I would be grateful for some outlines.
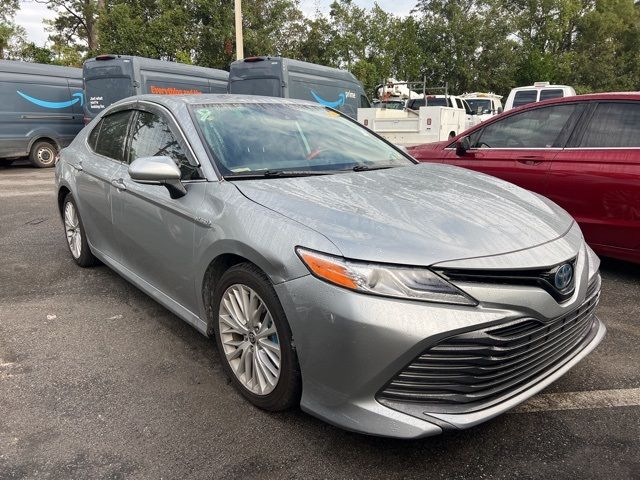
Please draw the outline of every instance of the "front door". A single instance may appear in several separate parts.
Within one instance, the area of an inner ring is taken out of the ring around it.
[[[450,163],[486,173],[516,184],[524,188],[544,195],[547,190],[548,174],[552,161],[561,149],[574,126],[574,119],[582,108],[576,104],[564,104],[531,109],[498,120],[473,133],[470,137],[471,149],[461,156],[452,155]]]
[[[187,193],[184,197],[172,200],[167,189],[160,185],[147,185],[134,182],[125,167],[116,180],[118,187],[113,202],[114,228],[118,238],[122,264],[138,276],[191,311],[195,311],[197,303],[193,281],[195,269],[193,263],[194,241],[197,213],[202,206],[206,184],[200,170],[186,150],[184,142],[167,116],[158,109],[139,110],[132,124],[127,153],[128,163],[134,162],[138,158],[156,156],[168,156],[174,159],[180,168]]]

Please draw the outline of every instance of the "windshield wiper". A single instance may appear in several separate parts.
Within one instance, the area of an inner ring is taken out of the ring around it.
[[[371,171],[375,170],[388,169],[396,167],[396,165],[388,165],[374,166],[370,166],[363,164],[358,164],[353,167],[352,170],[356,172],[365,171]]]
[[[269,169],[264,171],[245,173],[239,173],[226,176],[227,179],[245,179],[268,178],[277,178],[298,177],[328,175],[336,173],[335,171],[323,171],[287,170]]]

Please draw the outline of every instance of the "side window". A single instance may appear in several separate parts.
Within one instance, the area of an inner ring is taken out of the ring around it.
[[[537,102],[537,90],[522,90],[515,93],[513,104],[513,108],[514,108],[531,103]]]
[[[599,103],[582,138],[581,147],[601,148],[622,147],[640,147],[640,102],[636,103]]]
[[[101,121],[100,131],[95,146],[95,152],[118,161],[124,161],[124,148],[128,125],[132,112],[129,110],[114,113],[104,117]]]
[[[89,134],[87,141],[91,149],[95,151],[98,137],[102,124],[102,120],[98,122],[98,123]]]
[[[488,125],[484,128],[482,134],[476,143],[478,148],[549,148],[553,147],[563,128],[576,108],[576,104],[567,104],[533,109],[504,118]]]
[[[564,93],[562,89],[543,89],[540,93],[540,101],[557,98],[561,98],[564,97]]]
[[[177,139],[171,131],[169,126],[165,120],[158,115],[144,111],[139,111],[138,115],[131,133],[131,141],[129,153],[129,163],[138,158],[157,156],[167,156],[173,159],[181,171],[181,180],[192,180],[202,178],[198,171],[197,167],[190,164],[187,157]]]

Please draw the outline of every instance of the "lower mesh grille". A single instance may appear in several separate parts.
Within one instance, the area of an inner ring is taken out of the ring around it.
[[[550,322],[544,322],[534,319],[521,319],[506,325],[467,332],[444,339],[427,350],[399,373],[392,380],[378,395],[378,399],[396,402],[417,402],[424,404],[447,406],[470,406],[474,404],[485,404],[514,390],[527,381],[551,369],[578,348],[589,335],[596,320],[593,314],[599,298],[599,280],[598,285],[590,290],[592,294],[579,308]]]

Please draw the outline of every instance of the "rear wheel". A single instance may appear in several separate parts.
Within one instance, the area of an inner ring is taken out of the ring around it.
[[[75,262],[82,267],[89,267],[97,264],[97,260],[90,250],[87,241],[83,225],[75,202],[71,193],[67,193],[63,203],[63,221],[68,248]]]
[[[267,276],[255,266],[246,263],[234,266],[223,274],[211,298],[214,315],[213,322],[214,331],[224,370],[241,393],[256,406],[269,411],[279,411],[291,408],[299,403],[301,390],[301,380],[297,356],[292,344],[292,334],[283,309]]]
[[[30,162],[35,166],[41,168],[46,168],[53,167],[55,162],[55,157],[57,153],[57,146],[50,142],[42,140],[43,141],[38,141],[32,146],[29,157]]]

